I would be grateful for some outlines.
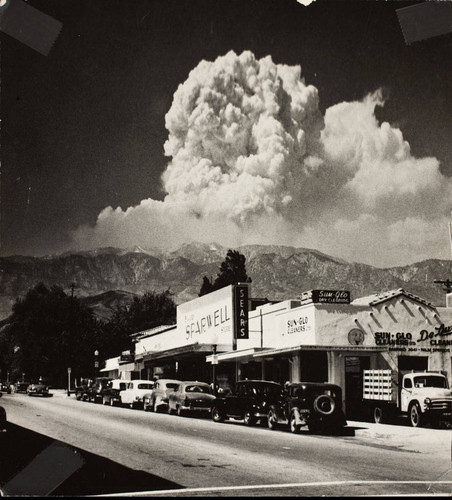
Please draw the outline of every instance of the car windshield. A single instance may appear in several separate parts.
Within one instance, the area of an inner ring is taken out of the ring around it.
[[[251,388],[253,394],[260,395],[266,395],[277,396],[282,393],[282,389],[280,386],[276,385],[267,385],[260,384],[256,385]]]
[[[189,385],[185,387],[185,392],[194,393],[203,393],[210,394],[211,392],[210,388],[209,386],[201,385]]]
[[[166,389],[173,390],[177,389],[179,385],[180,384],[174,383],[170,383],[166,384]]]
[[[432,375],[422,376],[414,377],[414,386],[417,388],[427,387],[442,388],[447,388],[447,381],[445,377],[438,376]]]
[[[138,389],[151,389],[153,388],[153,384],[149,384],[143,383],[142,384],[138,384]]]

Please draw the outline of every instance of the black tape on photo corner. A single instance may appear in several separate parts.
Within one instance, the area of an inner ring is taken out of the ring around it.
[[[47,56],[51,49],[62,28],[62,23],[56,20],[50,16],[27,4],[22,0],[0,0],[0,30],[43,55]]]
[[[452,2],[448,0],[440,1],[431,1],[399,9],[396,11],[402,30],[406,44],[446,34],[452,32]]]

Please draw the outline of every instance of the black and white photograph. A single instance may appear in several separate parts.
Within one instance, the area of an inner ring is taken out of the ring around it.
[[[0,0],[0,496],[264,497],[451,496],[452,488],[452,1],[352,0]]]

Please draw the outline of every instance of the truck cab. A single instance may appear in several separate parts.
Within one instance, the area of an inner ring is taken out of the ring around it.
[[[413,372],[403,376],[400,392],[400,412],[408,414],[412,426],[416,427],[421,425],[425,421],[434,421],[440,419],[452,419],[452,393],[449,388],[447,378],[442,374],[438,372]]]

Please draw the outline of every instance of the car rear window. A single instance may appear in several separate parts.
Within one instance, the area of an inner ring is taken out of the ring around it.
[[[179,386],[179,384],[175,383],[169,383],[165,385],[167,389],[176,390]]]
[[[211,392],[210,388],[209,386],[199,385],[189,385],[185,387],[185,392],[201,393],[205,393],[210,394]]]
[[[153,388],[153,384],[149,384],[143,383],[142,384],[138,384],[138,389],[151,389]]]

